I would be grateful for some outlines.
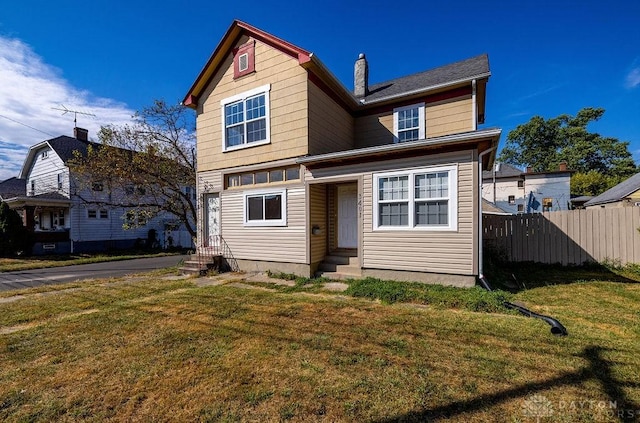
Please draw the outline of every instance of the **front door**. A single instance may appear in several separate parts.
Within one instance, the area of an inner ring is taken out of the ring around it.
[[[358,230],[357,195],[357,185],[340,185],[338,188],[338,248],[357,248],[358,242]]]
[[[205,197],[206,212],[205,221],[205,246],[212,247],[219,245],[220,225],[220,216],[219,195],[217,194],[206,194]]]

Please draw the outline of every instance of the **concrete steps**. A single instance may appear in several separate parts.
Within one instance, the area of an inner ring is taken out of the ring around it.
[[[353,279],[363,277],[359,263],[359,258],[356,250],[337,250],[326,256],[322,263],[321,262],[315,275],[315,276],[338,280]]]
[[[220,269],[223,259],[222,255],[210,256],[205,256],[196,254],[192,254],[188,260],[184,261],[179,270],[180,270],[182,274],[202,275],[213,269]]]

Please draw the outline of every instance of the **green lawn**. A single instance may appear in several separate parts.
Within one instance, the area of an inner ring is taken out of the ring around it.
[[[128,251],[124,252],[116,252],[109,254],[81,254],[59,255],[37,256],[18,258],[0,258],[0,272],[5,272],[27,270],[56,267],[114,261],[150,257],[157,257],[174,254],[163,252],[159,253],[141,252],[133,252]]]
[[[532,310],[555,316],[569,329],[569,337],[552,337],[546,323],[503,311],[474,312],[453,303],[431,304],[428,295],[418,295],[420,306],[399,302],[391,304],[322,291],[316,286],[288,290],[242,289],[223,285],[199,287],[191,280],[164,280],[158,275],[135,281],[123,279],[95,282],[51,295],[26,295],[22,300],[0,303],[0,420],[7,421],[329,421],[394,421],[515,422],[559,421],[570,422],[619,421],[615,414],[640,411],[640,284],[600,271],[597,281],[576,282],[576,272],[555,270],[554,276],[564,283],[520,291],[509,299],[526,303]]]

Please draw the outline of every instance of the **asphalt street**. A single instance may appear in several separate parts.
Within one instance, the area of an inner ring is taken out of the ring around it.
[[[33,287],[90,279],[116,277],[145,272],[174,266],[182,260],[186,260],[189,256],[181,255],[116,261],[42,269],[0,273],[0,291]]]

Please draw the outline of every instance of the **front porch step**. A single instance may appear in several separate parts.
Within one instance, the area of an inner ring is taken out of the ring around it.
[[[362,277],[362,274],[359,261],[356,250],[349,250],[345,249],[335,251],[325,257],[325,259],[319,265],[315,276],[341,280],[358,278]]]
[[[214,269],[220,269],[223,259],[221,255],[210,257],[206,257],[200,256],[196,254],[192,254],[189,260],[184,261],[182,266],[179,269],[182,274],[203,275],[209,270]]]

